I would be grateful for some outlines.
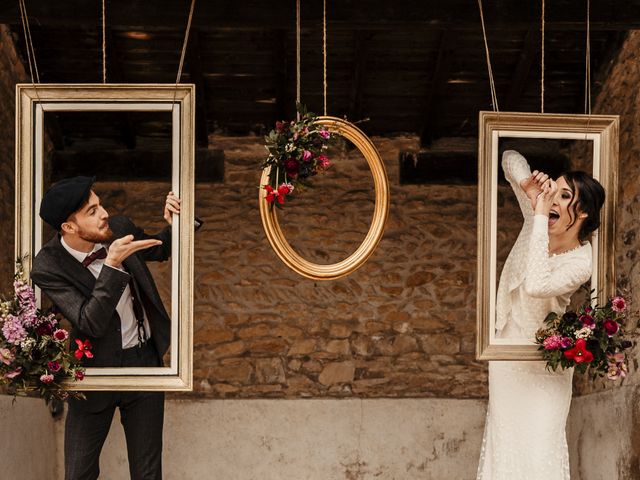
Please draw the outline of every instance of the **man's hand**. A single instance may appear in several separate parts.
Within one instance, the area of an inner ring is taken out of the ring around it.
[[[128,235],[112,242],[109,248],[107,256],[105,260],[105,264],[115,268],[121,268],[122,262],[131,255],[137,251],[156,246],[161,245],[162,241],[155,239],[138,240],[134,241],[134,235]]]
[[[531,203],[532,209],[536,209],[536,202],[539,194],[541,194],[543,186],[549,178],[549,176],[543,172],[536,170],[534,170],[530,176],[519,183],[521,187],[529,199]]]
[[[534,213],[549,216],[549,212],[555,201],[555,198],[558,191],[558,187],[555,181],[548,179],[543,186],[541,194],[538,197],[537,202]]]
[[[172,223],[172,214],[180,215],[180,205],[181,201],[173,192],[169,192],[166,199],[164,210],[164,218],[170,226]]]

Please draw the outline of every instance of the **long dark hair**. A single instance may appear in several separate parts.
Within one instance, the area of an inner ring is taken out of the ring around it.
[[[600,212],[605,200],[605,191],[601,184],[589,174],[583,171],[572,171],[562,174],[573,193],[573,198],[568,210],[573,212],[573,217],[569,227],[576,223],[578,216],[578,212],[588,214],[581,226],[578,236],[580,241],[582,242],[588,239],[591,233],[595,231],[600,225]]]

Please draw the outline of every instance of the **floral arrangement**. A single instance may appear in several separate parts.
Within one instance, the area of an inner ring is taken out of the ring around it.
[[[55,314],[37,309],[34,290],[26,281],[21,259],[16,262],[16,272],[13,285],[14,293],[12,300],[0,301],[0,385],[7,385],[9,392],[15,395],[26,395],[30,392],[36,392],[48,402],[52,399],[64,400],[69,396],[84,398],[81,393],[65,391],[59,382],[67,379],[80,380],[84,378],[85,369],[78,364],[82,356],[92,357],[90,341],[75,340],[82,347],[72,354],[67,350],[68,331],[59,326]]]
[[[547,368],[555,371],[559,366],[563,369],[575,367],[578,372],[584,373],[590,368],[594,376],[606,376],[610,381],[625,377],[628,371],[627,355],[624,351],[632,346],[632,342],[624,338],[627,306],[624,297],[618,296],[609,301],[605,306],[582,306],[577,312],[568,311],[561,316],[551,312],[545,320],[546,327],[539,329],[536,333],[536,341],[547,363]]]
[[[261,168],[271,167],[268,184],[260,186],[266,190],[266,201],[271,204],[282,205],[285,201],[285,197],[293,192],[296,187],[308,185],[305,180],[324,171],[330,166],[330,162],[324,152],[327,148],[331,134],[327,129],[315,123],[317,116],[311,112],[307,112],[305,107],[298,104],[299,120],[287,122],[277,121],[275,127],[265,138],[265,147],[269,153]]]

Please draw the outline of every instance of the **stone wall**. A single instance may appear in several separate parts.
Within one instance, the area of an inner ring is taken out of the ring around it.
[[[427,185],[399,185],[399,152],[418,149],[416,137],[373,138],[387,167],[391,186],[391,206],[387,228],[378,249],[362,268],[346,278],[327,282],[310,281],[289,270],[276,256],[265,237],[257,205],[259,165],[264,149],[260,138],[211,137],[211,147],[225,150],[225,183],[196,185],[196,212],[206,223],[195,239],[195,395],[211,397],[320,397],[324,396],[481,398],[486,396],[486,365],[474,359],[475,325],[476,229],[477,189],[473,186]],[[355,150],[334,151],[335,164],[326,176],[314,179],[315,186],[287,204],[278,217],[289,241],[304,257],[319,263],[335,262],[352,252],[366,235],[373,209],[372,181],[365,161]],[[162,227],[160,208],[168,185],[147,183],[107,184],[96,185],[106,205],[115,204],[111,211],[126,213],[155,228]],[[501,187],[501,202],[509,204],[509,187]],[[160,281],[161,291],[168,292],[167,276]]]
[[[602,478],[617,478],[621,480],[640,479],[640,438],[637,433],[640,425],[640,416],[637,409],[640,404],[640,374],[638,368],[638,355],[640,351],[637,345],[629,354],[631,372],[624,381],[615,383],[604,380],[592,381],[586,378],[576,379],[575,392],[582,397],[574,400],[570,422],[570,442],[572,465],[572,477],[581,480],[594,480]],[[619,290],[625,293],[631,304],[629,331],[638,324],[640,302],[640,270],[638,253],[640,249],[640,219],[637,214],[640,206],[640,98],[636,92],[640,74],[640,63],[637,53],[640,49],[640,31],[631,31],[620,52],[607,73],[603,87],[594,104],[593,113],[620,114],[620,159],[616,233],[615,237],[617,286]],[[639,338],[636,332],[633,336],[637,343]]]
[[[26,81],[27,77],[23,65],[16,52],[15,46],[9,30],[5,25],[0,25],[0,226],[0,296],[11,294],[11,283],[13,275],[14,247],[14,220],[15,144],[15,83]]]

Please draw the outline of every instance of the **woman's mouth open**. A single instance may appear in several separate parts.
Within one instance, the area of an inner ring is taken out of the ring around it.
[[[560,217],[559,213],[553,210],[552,209],[549,213],[549,217],[548,224],[549,227],[553,225],[557,222]]]

